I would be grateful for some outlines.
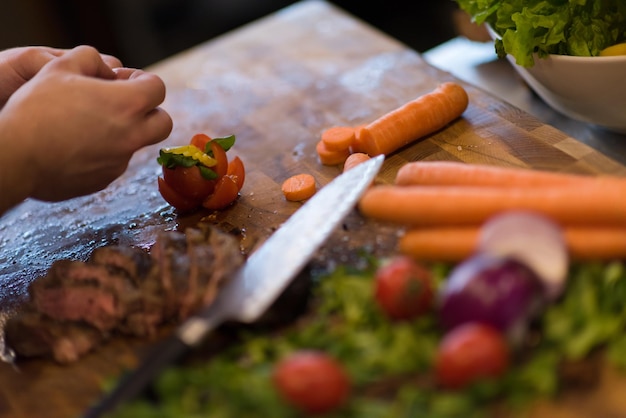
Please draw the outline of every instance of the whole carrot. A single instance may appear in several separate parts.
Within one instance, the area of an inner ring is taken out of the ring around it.
[[[480,232],[481,225],[470,225],[472,226],[449,227],[417,228],[408,229],[399,239],[398,244],[399,252],[417,259],[431,261],[459,262],[470,256],[476,249]],[[583,226],[565,226],[563,232],[571,260],[584,261],[603,261],[617,259],[626,259],[626,227],[613,227],[591,226],[581,225]]]
[[[445,82],[431,92],[423,95],[380,117],[359,131],[359,141],[362,149],[371,156],[383,154],[387,155],[412,142],[441,129],[454,120],[461,116],[467,107],[469,102],[468,94],[461,85],[453,82]]]
[[[398,171],[395,178],[395,185],[433,185],[442,186],[449,185],[521,187],[568,186],[580,186],[582,182],[591,181],[595,182],[599,181],[616,180],[626,184],[626,178],[607,176],[609,175],[597,176],[555,172],[515,167],[509,167],[480,164],[472,164],[454,161],[415,161],[404,164]]]
[[[430,226],[479,224],[495,214],[507,210],[533,210],[550,217],[562,225],[573,224],[583,224],[626,225],[626,188],[604,187],[595,184],[589,187],[550,187],[533,188],[523,187],[509,188],[503,187],[443,186],[445,187],[381,185],[369,188],[361,198],[358,206],[363,215],[379,220],[401,224]]]
[[[475,225],[466,226],[411,228],[405,231],[398,239],[398,251],[403,254],[408,255],[416,259],[428,261],[455,262],[459,262],[470,256],[474,251],[476,247],[480,230],[480,225],[476,226]]]

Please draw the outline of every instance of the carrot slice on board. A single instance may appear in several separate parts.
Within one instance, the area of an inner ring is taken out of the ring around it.
[[[338,151],[330,150],[321,139],[316,145],[316,149],[320,162],[324,165],[335,165],[342,164],[347,158],[351,154],[349,149]]]
[[[335,126],[324,130],[321,136],[321,140],[328,149],[334,151],[343,151],[348,150],[353,143],[355,138],[355,128],[348,126]]]
[[[288,178],[283,183],[281,189],[286,199],[290,201],[300,201],[305,200],[313,196],[317,190],[316,187],[315,179],[312,175],[305,173],[301,173]]]
[[[370,159],[370,156],[364,153],[354,153],[349,156],[348,157],[344,163],[343,169],[343,173],[344,172]]]

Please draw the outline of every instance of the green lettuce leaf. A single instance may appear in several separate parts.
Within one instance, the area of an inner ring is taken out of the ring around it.
[[[615,44],[626,41],[626,1],[621,0],[455,0],[459,7],[470,15],[476,24],[488,23],[502,38],[495,41],[496,51],[500,57],[510,54],[518,64],[527,67],[533,66],[536,58],[543,58],[550,54],[581,56],[597,56],[602,49]]]

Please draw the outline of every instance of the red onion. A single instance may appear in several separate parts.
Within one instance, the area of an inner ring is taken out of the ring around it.
[[[524,211],[512,211],[495,216],[486,222],[481,229],[478,246],[479,252],[505,257],[513,257],[533,269],[544,284],[546,293],[550,300],[556,299],[563,291],[568,271],[569,259],[565,240],[561,227],[548,218],[538,213]]]
[[[441,323],[447,330],[468,322],[479,322],[492,325],[515,341],[519,339],[525,331],[529,318],[537,313],[539,308],[543,305],[544,295],[541,284],[537,276],[532,270],[516,259],[483,254],[477,254],[461,263],[454,268],[440,290],[439,318]]]

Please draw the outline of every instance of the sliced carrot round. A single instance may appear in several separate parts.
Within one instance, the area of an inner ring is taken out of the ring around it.
[[[354,141],[355,137],[355,128],[348,126],[334,126],[322,132],[321,139],[329,150],[336,151],[343,151],[348,150]]]
[[[358,152],[360,153],[354,153],[349,156],[348,157],[344,163],[343,170],[344,172],[370,159],[370,155],[363,153]]]
[[[327,148],[324,142],[321,139],[316,146],[316,151],[318,155],[320,162],[324,165],[335,165],[342,164],[350,154],[349,149],[338,151],[334,151]]]
[[[286,199],[290,201],[300,201],[305,200],[313,196],[316,191],[316,186],[315,179],[312,175],[305,173],[297,174],[285,180],[282,185],[282,191]]]

